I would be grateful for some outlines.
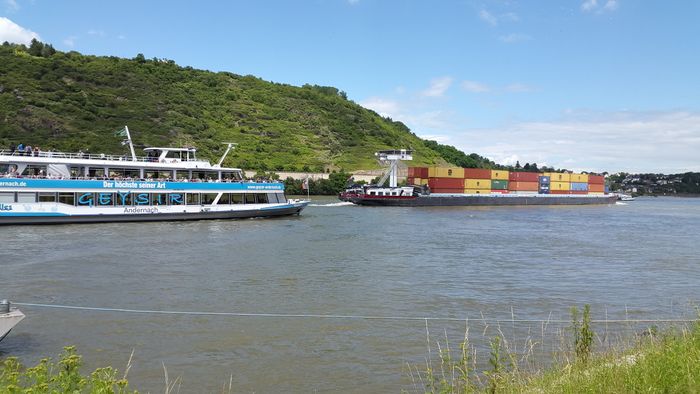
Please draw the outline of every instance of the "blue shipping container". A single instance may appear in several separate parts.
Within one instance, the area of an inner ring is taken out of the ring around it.
[[[550,184],[550,177],[548,176],[539,176],[539,183],[542,184]]]
[[[573,191],[588,191],[588,183],[580,182],[571,182],[570,185],[570,190]]]

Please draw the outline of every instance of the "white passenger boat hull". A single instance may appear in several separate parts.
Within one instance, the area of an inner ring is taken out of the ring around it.
[[[15,309],[7,313],[0,313],[0,342],[4,339],[13,327],[19,323],[26,316],[20,311]]]

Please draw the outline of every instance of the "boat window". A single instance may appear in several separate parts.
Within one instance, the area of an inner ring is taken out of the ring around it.
[[[187,193],[186,196],[186,201],[187,205],[200,205],[200,195],[197,193]]]
[[[42,192],[40,192],[38,197],[38,201],[41,202],[55,202],[56,200],[56,193]]]
[[[95,178],[104,177],[105,175],[105,170],[104,168],[94,167],[89,167],[88,172],[88,176],[91,177]]]
[[[277,196],[279,195],[276,193],[269,193],[267,194],[268,202],[271,203],[275,203],[279,202]]]
[[[377,192],[378,197],[379,196],[383,196],[384,194],[384,192]]]
[[[150,195],[151,205],[167,205],[168,197],[168,195],[164,193],[153,193]]]
[[[83,175],[80,167],[70,167],[70,177],[73,178],[77,178]]]
[[[138,193],[133,196],[134,205],[149,205],[150,201],[149,194],[147,193]]]
[[[287,202],[286,197],[283,193],[278,193],[278,202],[282,203],[286,203]]]
[[[124,176],[127,178],[135,179],[139,179],[141,177],[139,169],[124,169]]]
[[[46,171],[47,167],[44,165],[27,165],[23,173],[23,175],[28,176],[45,176],[47,172]]]
[[[130,192],[118,192],[116,195],[115,202],[116,200],[116,205],[125,206],[129,206],[133,205],[133,196],[134,194]]]
[[[75,205],[75,194],[73,193],[58,193],[58,202],[61,203],[71,205]]]
[[[166,155],[167,158],[176,159],[182,160],[182,154],[186,152],[176,151],[168,151]]]
[[[216,171],[207,171],[206,174],[206,179],[209,180],[219,180],[219,173]]]
[[[124,173],[124,169],[122,168],[108,168],[109,179],[110,178],[122,178],[125,176]]]
[[[202,193],[201,196],[201,201],[202,205],[209,205],[213,203],[216,198],[218,194],[219,193]]]
[[[376,195],[376,193],[372,191],[371,192],[370,190],[369,195]]]
[[[230,194],[228,193],[222,193],[222,194],[218,202],[216,203],[219,205],[226,205],[230,204]]]
[[[232,193],[230,197],[232,205],[233,204],[243,204],[244,196],[243,194],[239,193]]]
[[[189,174],[188,170],[177,170],[176,175],[176,179],[178,180],[182,180],[189,179]]]
[[[245,196],[245,203],[248,204],[255,204],[255,194],[250,193],[246,193]]]
[[[230,182],[231,181],[235,181],[236,179],[233,172],[227,171],[226,172],[222,171],[221,173],[221,177],[222,181]]]
[[[14,203],[15,201],[15,193],[13,192],[0,192],[0,203]]]
[[[102,193],[96,193],[95,199],[96,203],[96,205],[101,206],[112,206],[114,205],[116,200],[115,198],[115,194],[113,193],[106,193],[100,192]]]
[[[192,174],[191,179],[202,179],[200,180],[206,179],[206,173],[203,171],[192,171]]]
[[[183,205],[184,203],[184,194],[180,193],[171,193],[169,196],[169,204],[172,205]]]
[[[172,177],[172,171],[156,170],[148,169],[144,171],[144,175],[145,179],[171,179]]]
[[[31,203],[36,202],[36,193],[20,192],[18,193],[17,194],[17,202],[20,203]]]
[[[268,203],[268,198],[267,194],[257,194],[256,196],[257,198],[257,202],[260,203]]]
[[[77,193],[76,200],[76,205],[81,206],[93,206],[94,204],[94,194],[92,193]]]

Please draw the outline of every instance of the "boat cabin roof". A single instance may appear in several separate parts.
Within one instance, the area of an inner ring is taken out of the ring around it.
[[[142,149],[147,152],[157,151],[164,152],[196,152],[196,148],[189,147],[185,148],[160,147],[150,147]]]

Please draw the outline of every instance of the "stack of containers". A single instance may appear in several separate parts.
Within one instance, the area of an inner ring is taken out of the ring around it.
[[[491,193],[508,193],[508,186],[509,172],[501,170],[491,170]]]
[[[548,194],[550,193],[551,183],[551,177],[547,175],[540,175],[538,178],[538,182],[539,186],[538,193],[543,194]]]
[[[487,169],[464,168],[464,193],[469,194],[491,194],[491,170]]]
[[[570,174],[570,194],[588,194],[589,189],[588,184],[589,177],[588,174]]]
[[[605,189],[605,184],[604,176],[596,175],[588,175],[588,186],[589,194],[597,194],[595,195],[605,194],[606,190]]]
[[[511,172],[509,175],[508,189],[509,193],[524,194],[535,194],[538,192],[539,184],[539,173],[525,172]]]
[[[544,175],[550,177],[550,194],[570,194],[571,189],[570,182],[571,178],[569,173],[545,173]]]
[[[428,167],[409,167],[408,172],[407,185],[428,185],[429,171]]]
[[[454,193],[459,194],[464,193],[464,169],[460,167],[430,167],[428,170],[428,184],[432,193]]]

